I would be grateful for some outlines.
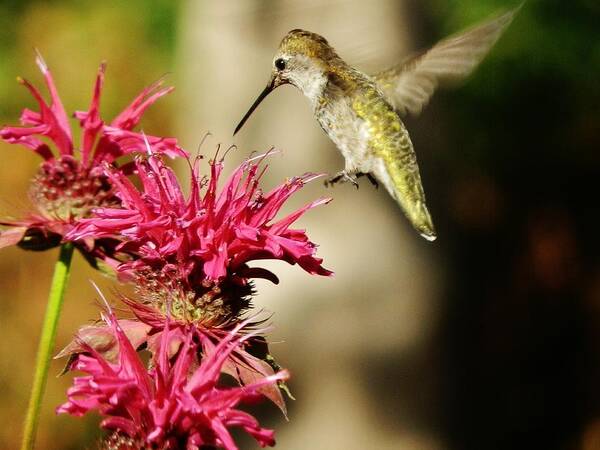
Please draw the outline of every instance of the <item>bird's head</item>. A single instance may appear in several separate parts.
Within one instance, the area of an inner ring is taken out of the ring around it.
[[[239,130],[265,97],[277,87],[286,84],[291,84],[297,87],[304,95],[313,100],[319,95],[327,80],[327,76],[331,63],[339,59],[333,48],[328,43],[326,39],[317,34],[299,29],[293,29],[282,40],[272,62],[271,74],[267,85],[235,129],[234,135]]]

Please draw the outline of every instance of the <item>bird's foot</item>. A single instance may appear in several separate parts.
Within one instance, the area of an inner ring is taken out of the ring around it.
[[[378,182],[372,174],[360,172],[356,174],[357,179],[358,178],[364,176],[366,176],[372,185],[378,190],[379,184]]]
[[[340,182],[344,183],[348,182],[352,183],[358,190],[359,185],[355,177],[344,170],[342,170],[332,177],[326,179],[324,183],[326,187],[331,187]]]

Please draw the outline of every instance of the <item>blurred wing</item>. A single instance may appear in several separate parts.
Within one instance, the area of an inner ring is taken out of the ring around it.
[[[439,84],[457,82],[467,77],[481,61],[496,42],[511,22],[520,7],[456,35],[448,38],[440,42],[431,49],[373,76],[373,78],[388,100],[400,114],[412,113],[419,114],[430,98]]]

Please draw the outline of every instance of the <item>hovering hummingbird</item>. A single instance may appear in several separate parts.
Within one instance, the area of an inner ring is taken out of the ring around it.
[[[325,182],[331,186],[340,181],[349,182],[358,187],[357,178],[365,174],[376,187],[380,181],[400,206],[417,231],[428,241],[436,240],[436,232],[427,207],[413,144],[400,117],[409,113],[418,114],[427,103],[439,84],[461,80],[470,74],[500,37],[517,12],[518,8],[487,21],[464,32],[443,40],[432,48],[386,70],[372,76],[363,73],[347,64],[321,35],[298,29],[291,30],[283,39],[273,60],[272,72],[267,85],[235,129],[234,136],[266,96],[281,84],[293,84],[310,100],[315,117],[324,131],[338,147],[345,159],[345,168]]]

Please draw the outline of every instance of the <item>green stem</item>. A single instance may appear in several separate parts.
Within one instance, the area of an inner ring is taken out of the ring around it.
[[[25,422],[21,450],[30,450],[34,448],[35,437],[38,424],[42,399],[46,384],[50,362],[55,342],[58,321],[61,310],[70,269],[73,252],[73,244],[67,243],[62,245],[55,268],[49,295],[47,307],[37,353],[35,374]]]

